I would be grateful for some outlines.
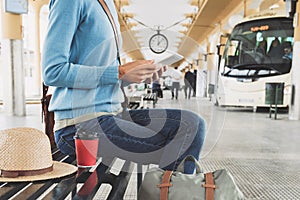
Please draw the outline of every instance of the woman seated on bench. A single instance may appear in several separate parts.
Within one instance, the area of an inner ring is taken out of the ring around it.
[[[105,1],[110,11],[118,33],[114,35],[114,28],[99,2],[104,0],[95,1],[85,0],[80,1],[66,0],[50,0],[49,26],[44,45],[42,60],[42,71],[45,84],[55,87],[49,109],[55,113],[55,140],[58,147],[64,154],[75,155],[74,138],[75,133],[79,131],[86,132],[95,132],[99,134],[100,139],[99,152],[103,145],[110,154],[115,148],[120,158],[131,159],[142,158],[151,160],[151,156],[156,156],[158,165],[164,169],[174,170],[184,157],[189,154],[199,158],[205,135],[205,122],[200,116],[190,111],[173,109],[123,110],[121,104],[124,100],[121,86],[121,82],[129,82],[140,83],[161,73],[161,68],[158,72],[157,67],[152,60],[141,60],[120,64],[118,57],[121,46],[121,39],[117,13],[112,0]],[[194,170],[194,165],[187,163],[185,172],[191,174]]]

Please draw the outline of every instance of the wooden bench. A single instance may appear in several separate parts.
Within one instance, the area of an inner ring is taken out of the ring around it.
[[[143,102],[146,102],[151,101],[154,109],[155,107],[156,102],[157,104],[157,97],[156,93],[149,93],[145,94],[142,96],[143,100]]]
[[[133,96],[129,98],[129,104],[128,108],[131,109],[141,109],[148,108],[146,104],[145,106],[145,103],[152,102],[153,108],[155,108],[155,104],[157,103],[158,99],[156,93],[145,93],[147,94],[143,94],[140,96]]]
[[[62,178],[43,181],[32,182],[12,183],[0,182],[0,199],[8,199],[12,198],[17,199],[27,199],[34,200],[38,198],[47,199],[55,199],[55,200],[68,198],[77,199],[93,199],[102,184],[108,184],[112,187],[106,199],[116,200],[123,199],[131,176],[134,168],[134,163],[126,160],[117,176],[109,171],[109,167],[100,162],[95,168],[93,172],[89,169],[91,168],[79,169],[77,173]],[[59,150],[53,150],[53,160],[72,164],[76,164],[76,162],[73,158],[63,155]],[[114,159],[110,162],[113,163]]]
[[[132,110],[134,109],[138,109],[142,106],[143,102],[143,100],[141,96],[130,96],[132,97],[128,97],[129,102],[128,107],[128,108]]]

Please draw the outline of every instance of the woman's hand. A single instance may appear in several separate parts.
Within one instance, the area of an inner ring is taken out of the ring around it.
[[[165,70],[166,72],[166,66],[163,67],[161,64],[156,64],[156,66],[155,64],[156,68],[155,72],[154,72],[152,77],[147,79],[146,79],[145,83],[149,83],[148,84],[153,82],[154,81],[159,79],[162,75]]]
[[[156,65],[157,69],[156,76],[158,80],[161,76],[162,76],[163,72],[167,71],[167,66],[166,65],[164,66],[160,65],[162,64],[158,64]],[[154,80],[156,80],[155,78]]]
[[[156,65],[155,65],[153,60],[137,60],[139,61],[135,61],[124,64],[119,66],[119,79],[129,82],[134,83],[140,83],[146,80],[147,79],[152,79],[154,73],[158,72],[157,71]]]

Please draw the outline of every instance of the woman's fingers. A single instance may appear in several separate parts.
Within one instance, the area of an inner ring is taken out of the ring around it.
[[[131,62],[121,66],[126,68],[125,72],[126,72],[122,79],[131,82],[137,82],[139,83],[145,81],[146,79],[152,81],[153,74],[156,73],[157,70],[157,66],[155,65],[153,60],[139,60],[137,61]]]
[[[153,73],[152,77],[153,81],[160,79],[158,78],[160,77],[158,72],[154,72],[156,73]]]

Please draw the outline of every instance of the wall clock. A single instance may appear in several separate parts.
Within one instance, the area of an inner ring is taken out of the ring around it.
[[[157,53],[155,54],[159,54],[165,52],[168,47],[168,40],[166,36],[162,34],[161,34],[159,30],[157,30],[157,33],[152,36],[151,37],[149,40],[149,46],[152,52]]]

